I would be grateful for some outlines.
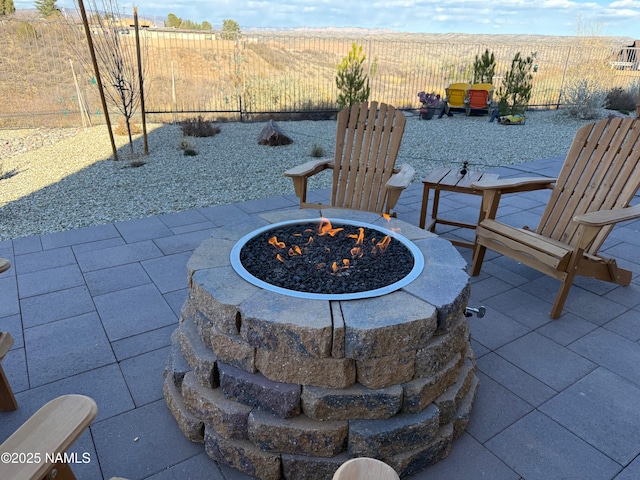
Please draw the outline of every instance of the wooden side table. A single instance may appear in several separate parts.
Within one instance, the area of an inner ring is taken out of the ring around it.
[[[481,191],[476,190],[471,187],[472,183],[482,180],[495,180],[499,178],[499,174],[493,174],[482,172],[469,171],[463,176],[458,169],[439,168],[423,179],[423,190],[422,205],[419,226],[435,233],[436,224],[449,225],[464,228],[475,229],[478,225],[452,220],[448,220],[438,216],[438,209],[439,205],[440,191],[448,191],[458,193],[478,195],[482,195]],[[432,188],[434,191],[434,195],[430,222],[426,224],[426,214],[428,206],[429,192]],[[455,245],[473,249],[473,243],[454,239],[448,239]]]

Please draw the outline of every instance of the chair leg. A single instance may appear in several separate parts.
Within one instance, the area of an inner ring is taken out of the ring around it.
[[[9,384],[8,380],[3,369],[0,364],[0,411],[5,411],[16,410],[18,407],[17,402]]]
[[[555,319],[559,318],[562,314],[563,309],[570,290],[573,282],[574,276],[569,281],[569,279],[561,284],[552,308],[550,314],[550,319]]]
[[[44,476],[42,480],[77,480],[76,477],[68,464],[61,462],[57,462],[49,472]]]
[[[482,265],[486,251],[486,247],[477,243],[474,245],[472,265],[470,276],[475,276],[479,275],[481,270]]]
[[[299,198],[300,202],[301,208],[304,203],[306,203],[307,189],[307,179],[302,177],[292,177],[292,179],[296,196]]]
[[[557,319],[562,315],[562,311],[572,285],[577,274],[579,261],[583,256],[584,249],[580,248],[573,251],[571,258],[567,267],[566,276],[561,280],[562,282],[559,289],[550,314],[550,319]]]

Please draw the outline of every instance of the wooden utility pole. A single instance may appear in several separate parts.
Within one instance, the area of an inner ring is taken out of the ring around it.
[[[635,114],[636,118],[640,118],[640,85],[639,87],[638,98],[638,102],[636,106],[636,109]]]
[[[83,0],[78,0],[78,3],[81,14],[87,40],[91,57],[97,84],[99,90],[101,102],[112,148],[114,159],[116,162],[118,159],[117,150],[112,129],[105,96],[99,70],[87,16],[83,2]]]
[[[139,30],[137,7],[133,6],[136,49],[138,70],[140,94],[140,103],[142,120],[144,151],[145,156],[149,154],[146,124],[145,95],[144,97],[143,78],[142,63],[140,47]]]

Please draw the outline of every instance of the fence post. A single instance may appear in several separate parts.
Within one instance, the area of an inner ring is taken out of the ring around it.
[[[556,107],[556,109],[559,109],[563,92],[568,65],[571,53],[571,45],[570,47],[569,45],[566,59],[562,77],[560,89],[558,95],[558,99]]]
[[[139,82],[140,94],[140,101],[142,121],[143,138],[144,148],[144,154],[147,155],[149,154],[148,140],[146,124],[146,118],[145,101],[143,84],[144,82],[140,46],[139,27],[137,7],[133,7],[134,18],[135,38]]]

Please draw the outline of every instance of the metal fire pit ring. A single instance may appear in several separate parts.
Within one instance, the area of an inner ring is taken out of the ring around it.
[[[395,291],[410,283],[419,276],[424,267],[424,257],[419,248],[411,241],[397,232],[368,223],[337,218],[327,218],[331,223],[372,229],[389,236],[403,244],[412,254],[414,259],[414,265],[411,271],[403,278],[384,287],[359,292],[340,294],[335,294],[304,292],[288,289],[271,284],[256,277],[245,268],[240,259],[241,250],[247,242],[264,232],[287,226],[314,223],[320,223],[323,218],[309,218],[311,219],[292,220],[271,224],[253,231],[242,237],[233,247],[230,254],[231,266],[243,279],[263,289],[274,292],[298,298],[320,300],[351,300],[378,297]]]

